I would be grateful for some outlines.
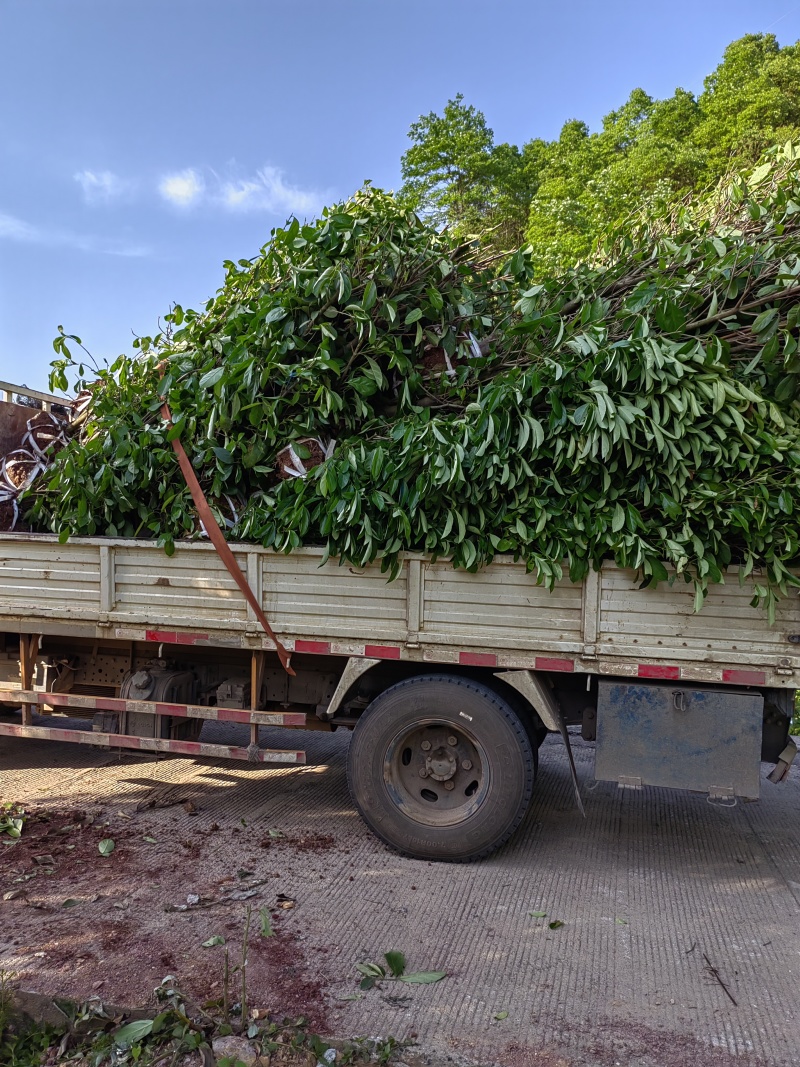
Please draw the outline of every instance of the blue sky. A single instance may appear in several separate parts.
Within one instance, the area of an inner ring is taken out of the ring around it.
[[[697,92],[730,41],[748,32],[773,31],[783,45],[800,39],[800,4],[791,0],[538,0],[338,0],[0,0],[0,379],[45,388],[57,325],[80,335],[95,356],[111,358],[129,349],[133,334],[152,333],[172,301],[196,307],[222,284],[222,260],[252,256],[288,214],[313,215],[321,204],[348,195],[367,178],[384,187],[397,188],[409,125],[422,113],[437,111],[458,91],[485,113],[498,141],[523,142],[534,136],[555,137],[565,119],[581,117],[593,128],[638,85],[656,97],[670,94],[678,85]]]

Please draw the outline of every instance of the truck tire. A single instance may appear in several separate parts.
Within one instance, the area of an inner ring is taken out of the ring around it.
[[[431,860],[465,862],[486,856],[506,841],[520,824],[530,801],[536,770],[535,752],[524,725],[509,703],[488,687],[465,677],[438,674],[412,677],[389,688],[372,701],[355,726],[348,754],[347,777],[353,801],[370,829],[390,847],[410,857]]]

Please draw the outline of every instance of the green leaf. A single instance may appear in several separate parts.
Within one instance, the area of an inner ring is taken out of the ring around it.
[[[535,911],[528,913],[530,917],[538,918],[542,918],[546,917],[547,913],[546,911]]]
[[[108,857],[115,849],[115,844],[114,840],[110,838],[106,838],[101,840],[98,845],[98,850],[101,856]]]
[[[755,168],[750,176],[749,181],[751,185],[758,185],[763,179],[769,175],[773,168],[773,162],[767,162]]]
[[[507,1018],[510,1012],[504,1010],[494,1014],[493,1018],[498,1021],[501,1021]]]
[[[267,908],[263,907],[259,909],[260,927],[260,936],[263,938],[273,937],[274,933],[272,926],[270,913]]]
[[[224,366],[218,366],[205,373],[200,379],[198,384],[200,389],[205,389],[210,388],[218,383],[222,378],[225,372]]]
[[[776,325],[779,319],[779,310],[771,308],[759,314],[754,321],[751,327],[753,333],[759,335],[765,333],[772,327]]]
[[[405,971],[406,963],[406,958],[402,952],[394,951],[390,951],[384,954],[391,974],[395,977],[399,977]]]
[[[408,312],[405,318],[405,325],[408,326],[419,321],[423,317],[423,312],[421,308],[415,308]]]
[[[433,984],[447,977],[447,972],[429,971],[431,972],[416,972],[409,974],[404,974],[398,978],[399,981],[411,984]]]
[[[220,935],[213,935],[201,944],[206,948],[225,945],[225,938]]]
[[[371,279],[366,283],[364,294],[362,301],[362,306],[365,311],[369,311],[374,305],[377,298],[377,287],[375,281]]]
[[[129,1022],[118,1029],[112,1036],[114,1044],[118,1047],[123,1048],[128,1048],[138,1043],[151,1034],[153,1027],[153,1020],[149,1019],[143,1019]]]
[[[638,312],[642,310],[650,304],[658,292],[658,286],[654,283],[647,283],[639,286],[628,298],[626,302],[626,307],[629,312]]]
[[[560,928],[565,925],[563,921],[559,920],[552,920],[548,925],[550,930],[555,930]]]

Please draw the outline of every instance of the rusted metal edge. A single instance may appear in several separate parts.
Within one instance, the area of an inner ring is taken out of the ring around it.
[[[129,700],[120,698],[87,696],[65,692],[40,692],[8,688],[0,690],[0,702],[17,702],[21,704],[140,714],[147,714],[205,720],[272,726],[303,727],[308,717],[302,712],[281,712],[255,711],[161,702]]]
[[[248,748],[188,741],[46,727],[0,723],[0,736],[21,737],[92,745],[111,748],[123,748],[144,751],[160,752],[197,757],[232,759],[255,763],[306,764],[306,755],[304,751],[259,749],[253,745]]]

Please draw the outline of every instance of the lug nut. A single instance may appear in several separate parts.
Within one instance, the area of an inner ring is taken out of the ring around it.
[[[428,771],[425,767],[421,767],[423,768],[420,768],[418,773],[421,778],[426,778],[428,775]]]
[[[461,766],[463,770],[467,771],[471,770],[473,765],[471,760],[466,759],[462,761]]]
[[[423,751],[429,751],[432,747],[430,741],[425,740],[421,742],[421,747]]]
[[[458,744],[458,740],[454,735],[450,735],[447,740],[448,745],[452,747],[456,746]]]
[[[445,789],[450,791],[454,789],[454,783],[451,781],[446,781],[444,784]]]

